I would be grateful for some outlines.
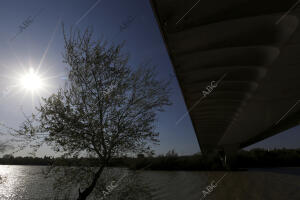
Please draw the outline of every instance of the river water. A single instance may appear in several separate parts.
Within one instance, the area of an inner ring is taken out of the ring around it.
[[[145,171],[139,172],[138,176],[148,188],[151,193],[152,200],[200,200],[204,199],[219,200],[270,200],[300,200],[300,168],[278,168],[276,169],[261,169],[233,172],[199,172],[177,171]],[[36,200],[51,200],[55,197],[50,181],[46,179],[39,173],[45,167],[39,166],[22,166],[0,165],[0,200],[17,200],[21,199]]]

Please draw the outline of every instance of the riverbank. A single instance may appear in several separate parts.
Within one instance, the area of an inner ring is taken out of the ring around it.
[[[173,151],[169,151],[167,154],[163,155],[147,157],[141,154],[134,158],[132,157],[122,157],[111,159],[107,167],[125,167],[134,170],[144,169],[145,170],[169,170],[167,171],[175,170],[196,171],[225,170],[218,154],[203,155],[197,154],[186,156],[180,156]],[[300,149],[276,149],[269,151],[261,149],[254,149],[249,151],[240,151],[237,155],[237,168],[262,168],[285,167],[300,167]],[[46,157],[41,158],[37,157],[14,157],[10,155],[4,155],[0,160],[0,164],[5,165],[47,165],[70,166],[98,166],[96,159],[90,158],[61,158]]]

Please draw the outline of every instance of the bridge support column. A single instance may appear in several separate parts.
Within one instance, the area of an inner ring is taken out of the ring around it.
[[[226,168],[230,170],[238,168],[237,167],[237,153],[239,148],[238,147],[240,146],[236,145],[228,145],[223,147],[224,149],[225,154],[224,163]]]

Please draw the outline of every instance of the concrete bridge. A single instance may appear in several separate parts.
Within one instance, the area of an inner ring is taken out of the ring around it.
[[[166,0],[151,0],[152,7],[162,34],[165,44],[173,65],[174,71],[179,82],[197,137],[202,152],[209,152],[215,150],[222,150],[228,155],[232,155],[237,150],[262,140],[295,126],[300,123],[300,95],[300,7],[297,0]]]

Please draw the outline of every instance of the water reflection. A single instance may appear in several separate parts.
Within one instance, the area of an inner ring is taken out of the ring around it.
[[[51,197],[52,193],[51,188],[48,187],[48,183],[42,178],[41,173],[41,167],[37,166],[22,166],[4,165],[0,165],[0,175],[2,178],[2,184],[0,184],[0,199],[3,200],[35,199],[42,193],[44,197]]]
[[[23,194],[24,192],[20,186],[24,183],[24,179],[22,176],[22,168],[21,168],[17,166],[1,166],[0,169],[1,184],[0,185],[0,199],[14,199],[23,197],[20,195],[17,194]]]
[[[268,199],[273,200],[300,199],[300,181],[299,176],[295,175],[280,174],[271,172],[240,171],[236,172],[229,172],[218,184],[209,195],[207,195],[205,199],[223,200],[224,199],[237,200],[264,200]],[[203,192],[212,181],[218,181],[224,174],[224,172],[142,172],[143,180],[145,181],[151,186],[154,197],[155,200],[178,200],[182,199],[197,200],[203,199]],[[300,171],[299,167],[293,171]]]
[[[161,171],[142,171],[137,173],[134,177],[124,181],[121,186],[125,188],[122,195],[123,197],[129,194],[140,200],[146,199],[161,200],[200,200],[203,195],[203,191],[213,180],[217,181],[223,176],[225,172],[197,172],[175,171],[171,172]],[[274,199],[278,200],[293,199],[300,199],[300,182],[299,175],[289,174],[273,173],[272,170],[266,171],[253,170],[248,171],[230,172],[219,182],[212,192],[207,195],[205,199],[213,199],[247,200]],[[56,196],[52,189],[52,185],[51,181],[44,179],[40,172],[45,167],[33,166],[8,166],[2,165],[0,168],[0,175],[2,178],[2,182],[0,185],[0,200],[36,199],[51,200]],[[112,195],[110,199],[120,199],[120,196]],[[294,168],[293,171],[300,172],[300,168]],[[143,191],[140,193],[137,191]]]

